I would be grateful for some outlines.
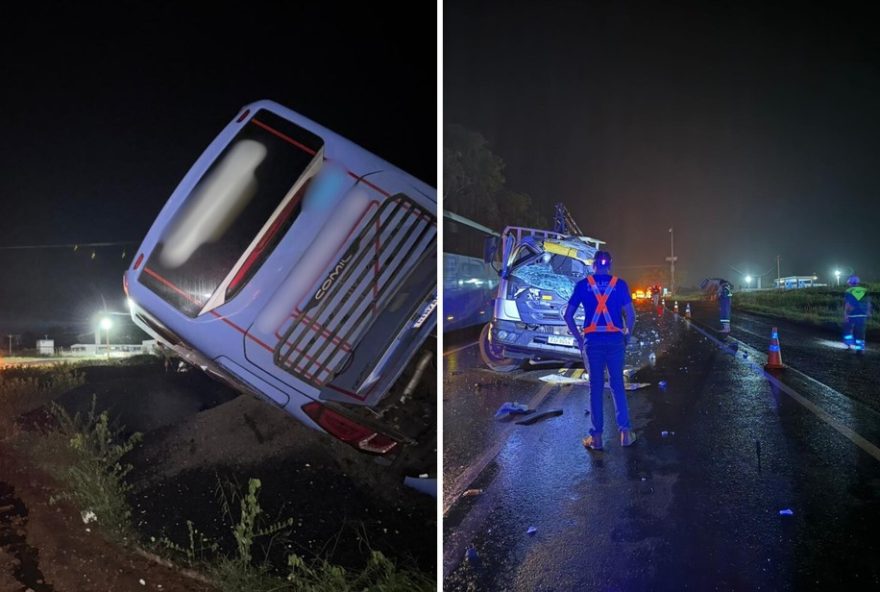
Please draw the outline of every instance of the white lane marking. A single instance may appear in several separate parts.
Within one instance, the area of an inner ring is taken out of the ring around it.
[[[478,340],[467,345],[456,348],[452,350],[446,351],[443,354],[444,357],[463,350],[467,349],[476,345],[478,345]]]
[[[807,409],[877,460],[880,461],[880,449],[862,436],[804,397],[792,388],[780,381],[771,374],[764,370],[762,366],[751,360],[745,362],[762,374],[773,384]],[[692,327],[714,342],[722,349],[730,349],[719,340],[694,323],[690,323]],[[835,392],[837,392],[820,382],[812,379],[826,388]],[[792,367],[794,372],[807,376]],[[738,344],[742,342],[733,338]]]
[[[494,444],[485,450],[452,481],[449,496],[443,496],[450,501],[444,501],[443,515],[445,516],[451,508],[459,499],[461,495],[501,451],[506,444],[516,426],[512,422],[499,436]],[[559,385],[551,384],[545,384],[528,403],[528,409],[537,409],[544,401],[552,390]]]

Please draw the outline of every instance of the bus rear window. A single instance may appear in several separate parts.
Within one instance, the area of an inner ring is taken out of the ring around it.
[[[247,267],[246,276],[250,277],[269,252],[264,248],[269,237],[272,246],[300,213],[302,196],[309,179],[320,168],[323,143],[321,138],[266,110],[259,110],[208,167],[166,226],[140,277],[140,281],[188,316],[195,317],[234,269],[238,269],[236,282],[242,277],[243,266]],[[243,256],[263,229],[274,237],[263,236],[259,242],[259,257]],[[271,225],[266,225],[277,211],[277,216]]]

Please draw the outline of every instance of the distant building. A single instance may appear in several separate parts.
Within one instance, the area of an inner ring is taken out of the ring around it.
[[[775,288],[792,289],[796,289],[821,286],[825,284],[816,283],[818,278],[815,274],[810,276],[792,276],[784,277],[774,280]]]
[[[70,355],[105,355],[109,353],[114,356],[123,356],[127,354],[136,354],[145,353],[145,344],[113,344],[109,346],[105,344],[75,344],[70,347]]]
[[[55,351],[54,344],[54,340],[42,339],[44,340],[37,340],[36,343],[37,353],[40,355],[54,355]]]

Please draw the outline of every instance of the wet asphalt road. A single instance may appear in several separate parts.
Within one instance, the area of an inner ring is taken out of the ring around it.
[[[629,393],[631,418],[641,437],[634,447],[623,449],[612,438],[616,430],[610,396],[606,396],[606,452],[587,453],[579,442],[588,430],[586,385],[550,385],[539,379],[560,373],[559,366],[499,377],[482,369],[474,346],[444,357],[444,589],[500,591],[635,590],[796,590],[880,584],[880,542],[880,414],[859,401],[794,371],[782,375],[783,389],[771,383],[758,368],[766,359],[766,340],[753,349],[731,338],[722,346],[669,312],[660,317],[642,308],[635,344],[628,351],[628,365],[638,368],[631,380],[652,385]],[[536,402],[540,410],[562,408],[564,415],[530,426],[497,423],[492,416],[503,401]],[[458,497],[470,487],[484,490],[479,496]],[[658,355],[654,367],[646,361],[651,350]],[[791,508],[793,516],[778,514]]]
[[[863,403],[880,412],[880,352],[868,336],[867,350],[860,356],[846,349],[841,338],[843,330],[829,330],[738,311],[734,308],[732,316],[731,336],[765,353],[773,326],[778,327],[784,363],[805,373],[826,385]],[[695,303],[692,307],[692,314],[695,321],[708,328],[718,328],[718,306],[708,303]]]

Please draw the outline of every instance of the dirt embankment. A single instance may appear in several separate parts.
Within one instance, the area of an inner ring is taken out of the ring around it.
[[[107,541],[97,530],[84,523],[75,508],[64,502],[50,504],[50,497],[61,489],[50,477],[17,456],[7,444],[0,442],[0,590],[7,592],[131,592],[147,590],[171,592],[209,592],[212,588],[138,555],[133,550],[120,547]]]
[[[166,374],[161,368],[87,368],[85,383],[54,397],[44,393],[39,404],[54,400],[70,412],[87,412],[95,396],[97,409],[105,409],[128,430],[143,432],[143,442],[125,458],[135,467],[127,478],[133,488],[129,495],[133,523],[142,542],[165,537],[185,545],[187,520],[226,546],[233,543],[216,494],[219,482],[245,484],[252,477],[263,480],[260,502],[268,517],[295,517],[295,527],[287,540],[273,547],[273,554],[297,553],[308,559],[322,557],[354,569],[361,568],[371,548],[430,573],[435,570],[434,500],[403,487],[388,470],[333,439],[302,426],[279,409],[248,396],[239,396],[198,372]],[[0,494],[16,501],[0,503],[0,592],[88,592],[141,590],[208,591],[207,585],[103,538],[93,524],[85,525],[76,507],[66,502],[50,504],[49,499],[64,489],[11,442],[21,446],[20,432],[42,429],[52,422],[44,406],[35,409],[34,399],[25,397],[16,411],[26,413],[12,423],[13,409],[0,419],[0,463]]]

